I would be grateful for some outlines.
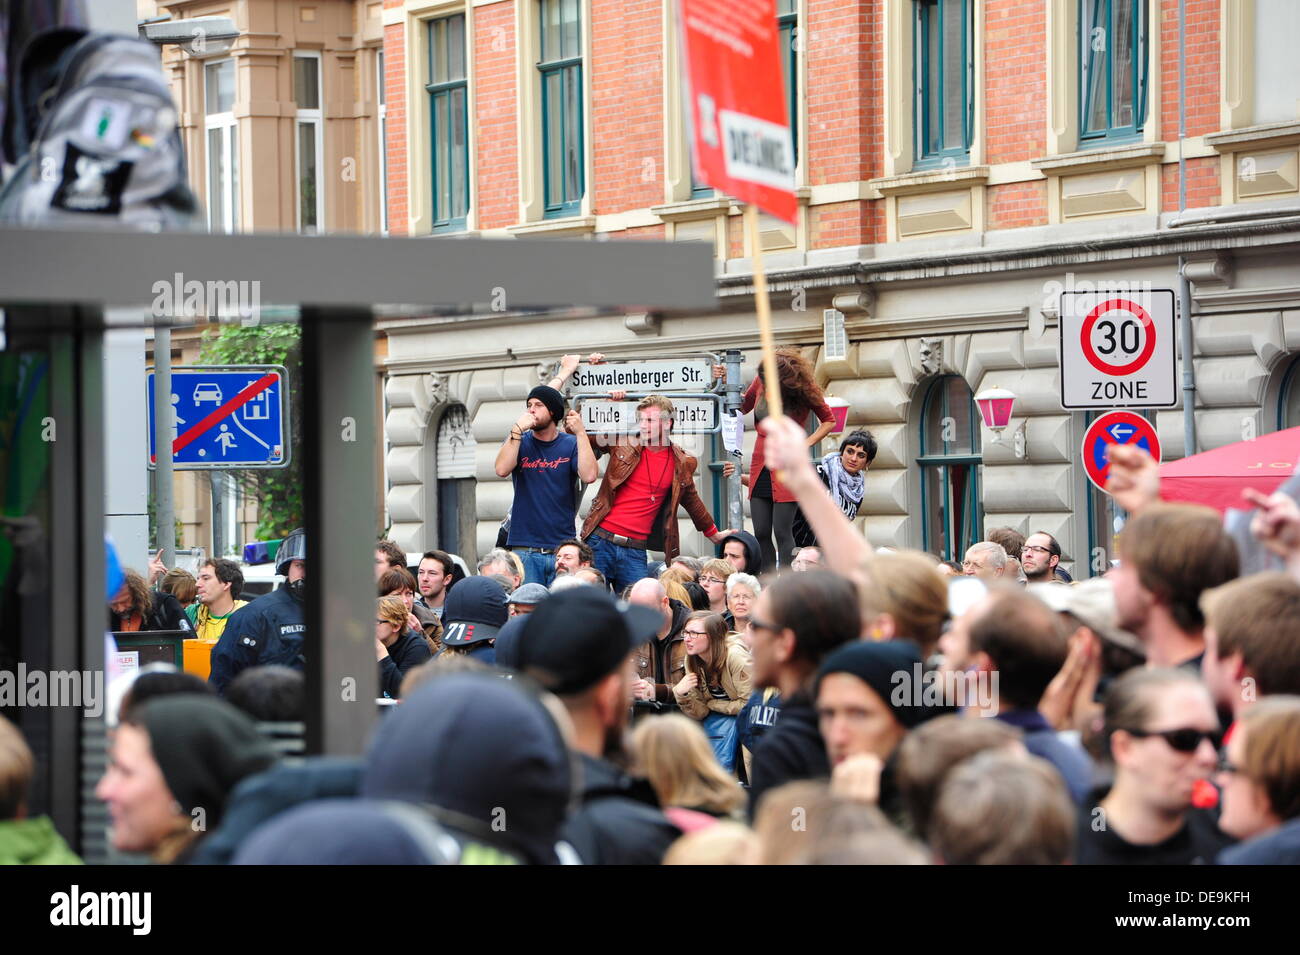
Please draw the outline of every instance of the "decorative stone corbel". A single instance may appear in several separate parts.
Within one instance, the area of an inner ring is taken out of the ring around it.
[[[1226,290],[1232,288],[1234,283],[1234,271],[1231,258],[1226,254],[1218,252],[1189,258],[1184,265],[1184,273],[1189,281],[1194,287],[1194,292],[1213,290]]]
[[[638,336],[657,336],[660,332],[661,316],[653,312],[643,312],[641,313],[630,313],[624,317],[624,326]]]
[[[447,402],[449,397],[449,381],[448,376],[435,372],[427,375],[427,385],[431,406],[436,407]]]
[[[870,288],[864,288],[848,292],[838,293],[833,296],[832,307],[848,316],[858,315],[865,316],[869,315],[874,303],[875,294]]]
[[[927,375],[935,375],[941,372],[943,361],[943,338],[921,338],[919,342],[918,355],[922,371]]]

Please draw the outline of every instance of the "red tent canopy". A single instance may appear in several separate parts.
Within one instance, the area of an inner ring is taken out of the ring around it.
[[[1164,500],[1204,504],[1223,511],[1231,507],[1242,509],[1251,506],[1240,496],[1243,489],[1252,488],[1269,495],[1294,474],[1300,453],[1300,426],[1236,443],[1160,465],[1161,495]]]

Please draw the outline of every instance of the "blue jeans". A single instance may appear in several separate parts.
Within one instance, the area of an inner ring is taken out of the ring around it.
[[[615,595],[621,596],[625,588],[650,575],[646,557],[646,551],[619,545],[593,534],[586,541],[593,551],[593,564],[605,577],[614,590]]]
[[[716,755],[723,768],[729,773],[734,772],[737,747],[736,716],[712,712],[700,722]]]
[[[555,577],[555,559],[554,554],[539,553],[535,551],[516,549],[515,552],[522,562],[525,572],[524,583],[539,583],[549,588]]]

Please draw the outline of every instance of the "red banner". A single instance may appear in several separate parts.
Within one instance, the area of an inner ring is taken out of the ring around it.
[[[796,223],[797,207],[794,191],[795,160],[782,77],[775,0],[679,0],[679,23],[687,72],[696,182],[752,204],[786,221]]]

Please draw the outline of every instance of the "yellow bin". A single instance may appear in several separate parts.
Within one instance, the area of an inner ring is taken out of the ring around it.
[[[205,680],[210,676],[210,655],[217,641],[198,638],[184,639],[183,658],[183,668],[185,672],[198,676]]]

